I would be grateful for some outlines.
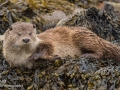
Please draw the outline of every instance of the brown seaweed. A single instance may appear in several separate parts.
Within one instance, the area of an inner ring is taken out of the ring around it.
[[[66,19],[64,19],[57,23],[59,24],[56,25],[60,26],[59,25],[76,26],[81,26],[86,27],[93,31],[94,32],[99,36],[107,40],[111,41],[115,40],[119,40],[120,38],[120,32],[119,34],[120,26],[120,22],[119,24],[120,20],[119,13],[117,12],[115,12],[114,8],[112,8],[114,6],[107,4],[106,4],[104,8],[105,9],[99,10],[94,7],[92,7],[85,11],[79,12],[81,13],[76,14],[71,17],[69,17]],[[109,8],[110,6],[111,8]]]
[[[42,31],[43,30],[42,27],[43,29],[42,25],[46,22],[44,22],[45,20],[39,15],[49,14],[47,13],[51,14],[53,11],[58,10],[64,11],[67,15],[68,14],[72,12],[74,8],[74,5],[65,0],[61,1],[57,0],[24,0],[26,1],[22,0],[8,0],[4,1],[1,1],[0,4],[0,10],[1,8],[0,15],[0,34],[4,34],[5,30],[12,24],[17,21],[33,22],[38,26],[37,29]],[[37,22],[36,20],[37,18]],[[48,25],[49,27],[49,24]]]

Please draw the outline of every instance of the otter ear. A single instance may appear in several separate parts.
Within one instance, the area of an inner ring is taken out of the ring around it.
[[[10,31],[14,29],[10,26],[9,29]]]
[[[36,28],[36,26],[37,25],[33,24],[33,28]]]

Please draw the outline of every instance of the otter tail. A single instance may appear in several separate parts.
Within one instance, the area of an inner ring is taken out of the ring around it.
[[[103,41],[104,42],[105,42],[104,48],[105,52],[104,51],[105,56],[103,57],[108,58],[113,58],[119,61],[120,61],[120,47],[109,42]]]

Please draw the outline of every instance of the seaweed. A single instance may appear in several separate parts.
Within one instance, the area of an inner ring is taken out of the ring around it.
[[[109,90],[115,89],[115,88],[119,87],[120,83],[120,78],[118,78],[120,75],[120,68],[118,63],[113,60],[108,59],[104,60],[95,61],[91,60],[87,60],[83,58],[78,58],[74,59],[69,56],[68,57],[60,59],[54,62],[39,62],[39,64],[38,65],[38,61],[32,69],[28,69],[15,67],[9,67],[8,63],[3,59],[2,61],[1,59],[1,68],[2,66],[0,73],[1,80],[0,84],[4,85],[2,86],[9,85],[20,85],[21,87],[16,88],[15,86],[14,89],[21,90],[44,90],[53,90],[70,89],[77,90],[75,89],[82,90],[90,90],[94,88],[95,90],[97,89],[101,90],[109,88]],[[3,87],[2,90],[5,90],[5,87]],[[12,90],[12,88],[10,87],[11,89],[9,90]],[[57,61],[57,66],[56,64]],[[59,62],[59,66],[58,64]]]
[[[74,4],[78,7],[82,7],[87,9],[94,6],[98,5],[100,2],[107,1],[113,2],[120,3],[120,1],[118,0],[67,0],[70,2]]]
[[[37,27],[38,32],[39,31],[41,31],[39,30],[44,31],[43,28],[43,24],[44,26],[46,22],[45,22],[44,18],[40,17],[43,15],[47,14],[51,14],[53,11],[58,10],[64,11],[67,15],[68,14],[72,12],[74,8],[74,5],[65,0],[62,1],[58,0],[24,0],[26,1],[22,0],[7,0],[5,1],[1,1],[0,4],[0,10],[1,8],[0,15],[0,34],[4,34],[4,33],[10,25],[17,21],[21,21],[35,23]]]
[[[120,23],[119,23],[120,21],[119,12],[116,12],[113,7],[112,5],[106,4],[102,10],[99,10],[94,7],[92,7],[85,11],[85,10],[80,12],[80,13],[74,15],[70,17],[64,19],[58,22],[57,26],[63,25],[72,26],[81,26],[86,27],[93,31],[94,32],[99,36],[109,41],[119,40],[120,38],[120,32],[119,34],[120,27]]]

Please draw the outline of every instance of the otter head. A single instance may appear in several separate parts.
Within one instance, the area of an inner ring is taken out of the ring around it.
[[[17,22],[15,23],[9,27],[7,31],[5,32],[4,37],[3,50],[3,54],[4,56],[11,66],[13,65],[14,66],[21,66],[30,67],[32,66],[32,62],[29,62],[27,58],[30,56],[36,51],[37,47],[39,44],[40,39],[38,38],[36,33],[36,29],[35,25],[34,25],[30,23],[21,22]]]
[[[7,38],[6,37],[7,41],[13,42],[12,43],[13,45],[17,47],[22,47],[23,49],[23,47],[27,48],[30,47],[31,49],[35,47],[36,42],[39,42],[35,40],[38,40],[36,33],[36,29],[35,25],[34,25],[30,23],[21,22],[17,22],[15,23],[9,27],[7,31],[9,32],[8,36],[6,36]]]

